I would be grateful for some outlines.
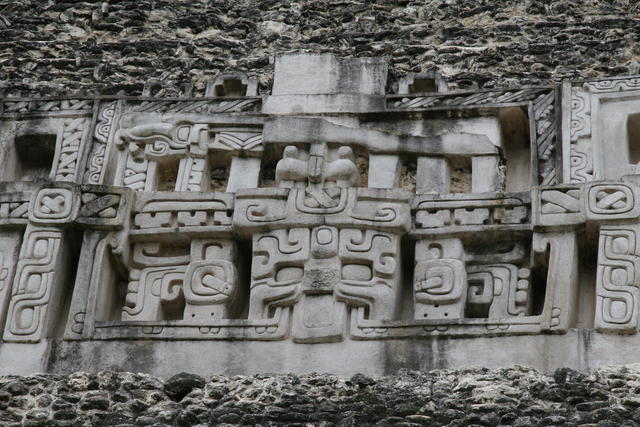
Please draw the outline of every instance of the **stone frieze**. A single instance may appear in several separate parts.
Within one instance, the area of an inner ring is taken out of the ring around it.
[[[47,340],[202,340],[291,341],[296,344],[356,341],[562,333],[583,324],[602,333],[631,334],[638,332],[640,179],[636,169],[640,156],[640,94],[634,77],[550,87],[419,93],[385,94],[387,66],[379,61],[334,65],[342,84],[320,78],[322,59],[292,55],[278,59],[272,95],[255,97],[255,82],[241,75],[238,85],[252,90],[226,96],[214,91],[201,98],[103,97],[80,99],[3,99],[0,111],[0,153],[0,318],[3,343],[35,343]]]

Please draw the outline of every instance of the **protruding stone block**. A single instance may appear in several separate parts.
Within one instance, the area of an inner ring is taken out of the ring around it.
[[[434,193],[441,194],[449,192],[450,176],[450,166],[448,160],[444,157],[419,157],[417,163],[416,191],[418,194],[429,193]]]
[[[393,188],[398,186],[400,167],[400,160],[397,155],[375,155],[371,154],[369,158],[368,188]]]
[[[472,192],[477,193],[502,191],[502,174],[499,168],[500,159],[497,155],[495,156],[474,156],[472,159]]]
[[[276,61],[272,95],[266,98],[263,107],[263,112],[270,113],[292,114],[330,112],[361,112],[384,109],[384,99],[387,77],[387,61],[381,58],[339,58],[331,54],[311,54],[302,53],[277,56]]]
[[[272,95],[308,95],[331,94],[345,94],[354,93],[370,95],[384,95],[387,78],[387,61],[382,58],[339,58],[332,54],[296,53],[281,55],[276,58],[274,79]]]

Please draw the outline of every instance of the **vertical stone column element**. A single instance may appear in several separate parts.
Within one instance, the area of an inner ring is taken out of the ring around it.
[[[414,314],[416,319],[459,319],[464,317],[464,312],[468,286],[464,260],[464,249],[460,240],[456,238],[434,240],[421,240],[416,243],[416,249],[415,253],[416,263],[414,275]]]
[[[501,191],[502,189],[502,181],[501,174],[499,167],[500,158],[497,156],[485,156],[476,156],[472,157],[472,193],[492,192]]]
[[[188,266],[185,276],[183,289],[185,301],[184,319],[194,321],[209,321],[230,318],[237,303],[241,302],[236,269],[236,250],[234,242],[227,240],[203,240],[197,239],[192,241],[191,252],[192,260]]]
[[[87,185],[82,186],[81,203],[76,224],[84,227],[84,231],[73,292],[64,337],[66,339],[93,338],[96,322],[115,320],[119,318],[122,307],[120,285],[126,282],[126,265],[130,250],[128,235],[133,195],[132,191],[121,188]]]
[[[391,188],[398,187],[400,172],[400,163],[398,155],[376,154],[370,154],[369,159],[368,188]]]
[[[596,304],[595,325],[596,329],[602,332],[627,333],[634,333],[638,330],[640,295],[638,287],[640,280],[640,246],[638,242],[638,232],[639,228],[636,224],[625,226],[602,226],[600,230],[598,253],[598,262],[596,284]]]
[[[0,331],[4,326],[9,302],[11,295],[11,285],[18,257],[18,251],[20,247],[21,239],[21,232],[2,231],[0,234]]]
[[[115,235],[110,236],[108,232],[91,230],[84,233],[80,256],[78,262],[78,269],[64,335],[64,339],[71,339],[92,338],[96,320],[109,320],[111,313],[120,313],[121,307],[118,306],[117,273],[111,260],[113,249],[111,245],[116,243],[117,239]]]
[[[249,157],[245,158],[239,157],[233,157],[231,164],[228,182],[226,188],[226,192],[235,193],[238,189],[245,188],[257,188],[258,186],[261,159],[257,157]]]
[[[337,256],[339,239],[338,229],[334,227],[318,227],[311,230],[310,251],[310,259],[305,263],[301,289],[302,293],[301,300],[294,309],[292,334],[295,341],[300,342],[330,342],[342,339],[346,322],[346,304],[334,298],[334,291],[340,280],[340,261]]]
[[[83,117],[77,117],[73,118],[65,118],[62,130],[62,140],[57,146],[51,176],[55,181],[78,182],[81,175],[80,167],[83,151],[88,134],[90,119]]]
[[[213,129],[216,133],[210,148],[213,152],[218,151],[219,155],[224,155],[231,154],[232,156],[226,191],[234,193],[239,189],[244,188],[257,188],[259,177],[261,158],[263,150],[261,129],[252,128],[225,128],[221,129]]]
[[[444,157],[418,157],[417,164],[416,193],[420,194],[427,193],[436,193],[438,194],[449,193],[450,179],[450,166],[448,160]]]
[[[66,280],[72,274],[70,270],[76,266],[69,265],[69,252],[63,232],[58,226],[71,222],[76,218],[79,207],[79,194],[73,186],[56,188],[43,188],[36,192],[30,204],[30,222],[26,229],[14,278],[4,335],[4,341],[23,342],[36,342],[47,335],[55,322],[51,320],[59,313]]]
[[[89,184],[103,184],[113,178],[114,169],[113,160],[113,136],[115,132],[116,124],[122,107],[122,101],[112,101],[110,102],[101,102],[99,107],[97,120],[94,131],[92,151],[89,156],[85,177],[85,182]]]
[[[556,233],[533,233],[532,249],[538,265],[547,264],[547,275],[544,306],[541,316],[541,329],[556,332],[564,332],[572,326],[576,314],[578,281],[578,261],[577,240],[575,232]]]
[[[203,157],[194,157],[190,156],[181,159],[179,165],[179,169],[175,187],[175,191],[207,191],[209,186],[207,160]]]

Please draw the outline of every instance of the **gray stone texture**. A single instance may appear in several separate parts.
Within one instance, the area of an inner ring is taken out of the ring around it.
[[[628,367],[602,368],[587,375],[564,367],[547,376],[529,368],[443,370],[426,373],[403,371],[396,376],[373,378],[360,374],[345,378],[324,374],[291,375],[213,376],[206,380],[193,375],[183,374],[165,381],[149,375],[106,371],[65,375],[37,374],[25,377],[15,376],[0,377],[0,422],[3,426],[147,425],[307,425],[343,425],[464,426],[473,425],[500,426],[635,426],[640,424],[640,399],[636,396],[640,383],[640,371],[636,364]],[[181,381],[180,394],[172,392]]]
[[[504,8],[454,3],[293,3],[191,4],[189,11],[173,2],[123,3],[13,3],[0,9],[2,30],[11,46],[0,79],[7,88],[0,100],[0,374],[62,373],[111,369],[171,376],[163,390],[175,400],[204,385],[204,379],[179,372],[245,374],[327,371],[339,376],[392,374],[404,369],[492,368],[523,364],[547,373],[564,366],[587,371],[609,364],[635,362],[640,321],[640,174],[640,77],[620,74],[636,72],[630,35],[635,19],[605,19],[596,3],[575,11],[551,2],[541,11],[534,2]],[[109,403],[103,394],[81,398],[80,410],[105,410]],[[74,51],[73,61],[57,58],[48,69],[41,63],[51,52]],[[26,20],[57,40],[32,40]],[[614,43],[600,33],[610,26],[628,30]],[[597,38],[603,56],[578,47]],[[299,52],[315,43],[332,47],[332,51]],[[609,5],[609,13],[635,13],[635,8]],[[72,75],[64,64],[80,68],[88,77]],[[569,76],[588,78],[538,86]],[[577,57],[594,67],[587,70],[573,63]],[[108,46],[120,59],[100,54]],[[206,50],[212,61],[193,59]],[[616,48],[629,57],[626,62],[616,56]],[[348,20],[335,19],[350,10]],[[616,68],[602,65],[616,59]]]
[[[244,71],[257,78],[263,90],[271,88],[275,53],[285,51],[335,52],[343,56],[389,56],[395,75],[391,80],[398,82],[405,74],[438,70],[448,81],[451,89],[466,89],[545,84],[568,78],[588,78],[638,73],[638,35],[640,28],[637,2],[630,0],[604,1],[529,0],[520,2],[460,0],[365,2],[315,0],[247,1],[190,1],[126,0],[115,2],[76,2],[21,0],[0,5],[0,79],[10,90],[37,93],[67,92],[71,89],[95,93],[116,93],[122,89],[129,95],[141,94],[148,79],[155,79],[165,85],[156,87],[167,95],[176,94],[182,85],[194,82],[193,93],[204,94],[208,81],[222,73]]]

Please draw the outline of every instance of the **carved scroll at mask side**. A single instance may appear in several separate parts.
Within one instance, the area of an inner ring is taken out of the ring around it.
[[[51,324],[47,322],[50,311],[58,309],[59,299],[62,294],[63,290],[59,283],[63,283],[63,276],[68,273],[64,267],[65,250],[63,246],[63,233],[59,229],[28,226],[26,231],[17,266],[16,273],[11,293],[11,297],[3,339],[9,342],[36,342],[46,335]]]
[[[351,307],[365,307],[370,319],[392,319],[398,316],[399,307],[396,303],[400,296],[401,287],[400,242],[400,236],[375,230],[349,229],[341,229],[340,234],[340,245],[339,254],[341,262],[341,275],[342,279],[337,286],[337,298],[348,303]]]
[[[190,248],[174,248],[171,244],[151,243],[134,243],[132,250],[132,268],[129,272],[129,281],[125,303],[122,309],[122,320],[131,321],[183,320],[190,322],[205,322],[229,318],[237,314],[238,307],[242,302],[237,278],[235,244],[229,240],[215,239],[193,239]]]
[[[177,191],[206,191],[208,187],[208,180],[204,172],[204,160],[206,156],[206,136],[207,126],[189,123],[171,122],[156,122],[135,125],[124,127],[117,131],[115,139],[120,151],[116,176],[116,185],[122,185],[136,191],[172,190]],[[175,167],[177,178],[175,182],[163,182],[160,172],[170,173]],[[130,124],[128,117],[124,122],[123,126]]]
[[[474,318],[485,316],[489,319],[498,319],[519,316],[527,316],[532,314],[531,272],[530,268],[521,268],[513,264],[488,264],[490,265],[467,266],[468,288],[466,315]]]
[[[566,84],[563,88],[564,94],[564,111],[569,123],[564,125],[565,141],[564,141],[566,153],[564,167],[565,171],[564,182],[587,182],[593,180],[594,176],[594,167],[593,148],[591,142],[591,98],[589,93],[578,87],[572,87]]]
[[[9,304],[11,297],[12,283],[18,258],[22,235],[20,231],[0,231],[0,331],[2,331],[4,326]]]
[[[463,319],[468,286],[464,260],[464,250],[460,239],[442,239],[437,241],[423,240],[416,243],[416,265],[414,275],[414,314],[416,319],[426,318],[431,319]]]
[[[115,181],[137,191],[165,190],[170,191],[207,191],[211,190],[233,192],[240,188],[257,188],[260,168],[260,159],[263,151],[261,130],[258,123],[245,126],[202,123],[188,121],[199,117],[188,117],[189,120],[171,115],[151,115],[126,115],[122,121],[124,126],[115,134],[120,149],[119,168]]]

